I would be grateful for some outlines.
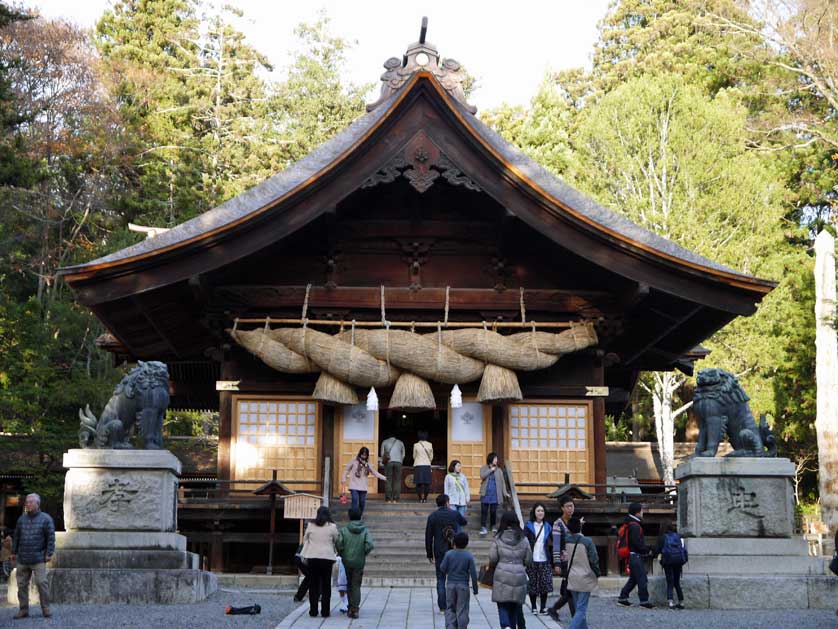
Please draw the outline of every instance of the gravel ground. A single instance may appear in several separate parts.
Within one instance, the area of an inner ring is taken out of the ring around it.
[[[168,629],[207,629],[221,627],[274,628],[296,605],[291,599],[292,591],[241,590],[219,591],[204,602],[192,605],[150,605],[141,607],[122,605],[57,605],[53,607],[54,616],[49,624],[66,629],[111,628],[109,627]],[[832,610],[778,610],[764,611],[694,610],[672,611],[665,609],[646,610],[636,606],[625,608],[618,606],[613,598],[595,598],[591,600],[588,616],[589,625],[594,628],[635,627],[650,627],[670,629],[762,629],[768,627],[792,627],[796,629],[838,629],[838,618]],[[32,615],[25,621],[12,621],[16,608],[5,602],[5,586],[0,584],[0,627],[41,627],[40,608],[32,608]],[[223,611],[228,604],[239,606],[258,604],[262,606],[262,614],[255,616],[226,616]],[[563,609],[561,615],[563,627],[567,627],[569,612]]]
[[[275,628],[296,605],[292,600],[293,591],[268,592],[264,590],[245,590],[218,591],[201,603],[189,605],[148,605],[144,606],[114,605],[56,605],[52,607],[53,617],[47,622],[54,627],[64,629],[107,629],[116,628],[169,629],[206,629],[244,627],[249,629],[262,628]],[[0,627],[16,627],[23,629],[43,626],[44,620],[40,615],[40,607],[30,608],[30,616],[27,620],[12,621],[18,607],[7,604],[4,586],[0,608]],[[245,606],[258,603],[261,607],[261,614],[252,616],[226,616],[225,611],[226,605]]]
[[[616,599],[593,597],[589,605],[588,620],[590,627],[614,629],[623,627],[628,628],[654,627],[660,629],[764,629],[772,627],[792,627],[796,629],[838,629],[838,618],[833,610],[769,610],[765,611],[749,610],[678,610],[660,609],[648,610],[635,606],[625,608],[616,604]],[[569,625],[569,611],[562,609],[560,615],[563,628]]]

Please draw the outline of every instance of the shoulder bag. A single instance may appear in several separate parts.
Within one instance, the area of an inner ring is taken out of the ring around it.
[[[560,586],[560,594],[563,598],[568,596],[568,581],[575,553],[578,547],[580,542],[574,543],[574,548],[569,561],[566,573],[563,576]]]

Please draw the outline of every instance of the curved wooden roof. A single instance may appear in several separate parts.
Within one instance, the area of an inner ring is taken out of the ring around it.
[[[378,170],[406,141],[396,146],[390,131],[398,124],[424,129],[466,175],[479,182],[482,189],[527,224],[570,250],[614,272],[666,292],[731,313],[748,314],[777,283],[736,272],[688,250],[641,227],[597,203],[566,184],[487,127],[442,88],[431,73],[419,71],[396,94],[291,167],[229,201],[159,235],[90,262],[61,269],[61,273],[78,294],[81,302],[91,305],[158,288],[216,268],[265,247],[266,239],[252,236],[253,231],[271,220],[270,238],[279,239],[299,229],[330,209],[334,204]],[[238,239],[242,244],[219,255],[212,255],[220,243],[228,245]],[[306,199],[316,192],[323,197],[317,207],[306,207]],[[322,192],[339,179],[342,192]],[[711,294],[693,291],[697,284],[709,289]],[[415,111],[421,102],[428,105],[420,115]],[[190,257],[192,265],[181,264]]]

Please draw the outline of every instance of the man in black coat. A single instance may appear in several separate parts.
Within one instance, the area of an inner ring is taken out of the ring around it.
[[[49,594],[46,569],[46,564],[51,560],[55,550],[55,528],[52,518],[40,510],[40,497],[36,494],[29,494],[25,501],[25,513],[18,518],[14,534],[12,560],[17,561],[16,576],[20,609],[14,619],[27,618],[29,611],[29,591],[30,581],[33,576],[38,590],[43,617],[48,618],[52,615],[49,608]]]
[[[650,609],[655,606],[650,603],[647,585],[647,577],[644,562],[644,558],[652,554],[652,549],[645,544],[642,528],[643,505],[639,503],[631,503],[629,507],[629,513],[624,522],[627,527],[627,531],[629,554],[628,565],[630,572],[628,580],[622,589],[617,602],[624,606],[630,606],[629,596],[636,584],[641,607]]]
[[[437,584],[437,601],[440,612],[444,614],[446,607],[445,580],[445,574],[441,571],[440,566],[445,555],[450,548],[455,532],[467,524],[467,520],[457,511],[450,508],[448,495],[442,494],[435,499],[438,509],[429,516],[426,524],[425,539],[426,553],[429,560],[435,564]]]

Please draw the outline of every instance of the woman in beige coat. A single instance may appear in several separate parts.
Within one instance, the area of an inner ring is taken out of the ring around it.
[[[427,499],[431,482],[431,468],[433,457],[433,446],[428,440],[428,433],[421,430],[418,434],[419,441],[414,444],[413,451],[414,482],[416,487],[418,497],[420,502],[427,502]]]
[[[492,591],[492,601],[497,604],[500,624],[502,628],[517,629],[517,621],[527,595],[528,583],[526,568],[532,561],[532,552],[528,541],[522,531],[517,516],[512,512],[505,512],[501,518],[498,533],[489,551],[489,565],[495,567]]]
[[[319,600],[321,616],[327,618],[330,614],[330,604],[332,567],[336,559],[335,543],[338,537],[338,530],[332,519],[328,507],[321,506],[314,521],[309,523],[304,535],[302,550],[300,554],[301,558],[308,566],[310,583],[309,592],[310,616],[317,617]]]

